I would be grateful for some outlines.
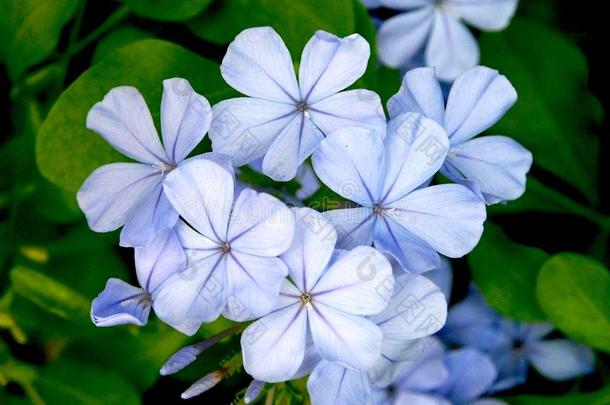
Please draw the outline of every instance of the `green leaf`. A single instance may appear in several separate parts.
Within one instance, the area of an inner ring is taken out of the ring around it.
[[[79,0],[0,0],[0,56],[0,60],[6,63],[9,75],[12,80],[16,79],[30,67],[46,59],[56,47],[63,27],[73,16],[79,4]]]
[[[553,324],[568,336],[600,350],[610,352],[610,275],[607,268],[600,263],[590,258],[574,253],[560,253],[550,258],[543,266],[540,273],[537,286],[537,295],[541,307]]]
[[[67,348],[64,355],[87,362],[98,364],[119,373],[127,379],[138,389],[143,391],[151,387],[159,377],[159,370],[171,355],[187,344],[188,337],[174,330],[151,316],[151,318],[145,327],[123,326],[112,328],[97,328],[88,338],[76,341]],[[128,359],[124,354],[129,353]]]
[[[67,319],[76,319],[88,317],[89,309],[89,303],[85,298],[75,291],[67,287],[42,273],[36,271],[22,266],[18,266],[11,270],[10,277],[14,291],[18,294],[29,300],[45,310]]]
[[[468,255],[468,259],[473,279],[490,305],[507,317],[522,321],[541,321],[546,319],[537,301],[535,287],[540,267],[549,257],[545,252],[539,249],[519,245],[513,242],[495,225],[488,223],[485,228],[485,233],[475,250]]]
[[[236,35],[246,28],[260,26],[272,26],[283,39],[291,53],[294,60],[298,60],[305,44],[311,37],[316,30],[324,30],[339,36],[345,36],[351,34],[355,31],[355,18],[352,0],[303,0],[299,1],[287,0],[226,0],[216,3],[202,14],[188,23],[188,27],[197,35],[206,40],[218,44],[226,44],[233,40]]]
[[[41,396],[47,404],[78,405],[136,405],[141,403],[140,397],[133,387],[111,369],[98,367],[87,363],[73,361],[63,358],[42,369],[34,381],[34,385],[38,390]]]
[[[589,131],[592,122],[600,122],[603,117],[603,111],[598,100],[587,90],[588,74],[587,61],[582,51],[561,34],[542,25],[522,19],[514,19],[509,28],[501,33],[484,33],[479,40],[483,64],[499,70],[513,83],[519,95],[519,101],[490,132],[511,136],[533,152],[535,164],[560,177],[580,190],[592,204],[598,201],[597,181],[599,140]]]
[[[124,26],[116,29],[111,32],[99,41],[94,52],[92,59],[92,64],[95,64],[99,62],[105,57],[121,47],[128,45],[140,40],[149,39],[154,37],[154,35],[150,33],[131,26]]]
[[[512,405],[580,405],[584,404],[591,405],[605,405],[610,403],[610,387],[606,387],[598,391],[589,393],[579,393],[567,394],[559,396],[543,396],[525,395],[510,397],[501,398]]]
[[[38,166],[44,176],[59,186],[71,192],[76,192],[89,174],[103,164],[126,160],[127,158],[116,151],[99,136],[85,127],[86,116],[90,108],[115,86],[130,85],[135,87],[144,95],[154,119],[158,122],[162,89],[162,80],[173,77],[183,77],[189,80],[195,90],[206,97],[212,105],[235,94],[225,83],[221,77],[216,63],[198,56],[177,45],[164,41],[151,39],[139,41],[130,45],[120,48],[86,71],[71,85],[63,92],[49,113],[38,133],[36,149]]]
[[[127,0],[127,3],[132,11],[139,16],[155,20],[164,21],[181,21],[186,20],[195,16],[204,10],[213,0]]]

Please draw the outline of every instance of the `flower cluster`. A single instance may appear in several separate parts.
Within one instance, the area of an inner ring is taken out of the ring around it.
[[[454,80],[461,74],[479,63],[480,52],[476,39],[464,23],[483,31],[500,31],[507,27],[517,8],[518,0],[365,0],[366,5],[372,8],[381,7],[397,10],[398,14],[381,23],[378,34],[380,59],[384,64],[396,68],[405,68],[419,66],[428,66],[436,68],[439,76],[443,81],[450,82]]]
[[[447,317],[447,301],[441,289],[422,274],[447,267],[445,257],[458,258],[473,250],[482,234],[487,205],[517,198],[524,192],[526,174],[532,162],[531,153],[502,135],[472,139],[495,123],[516,100],[516,92],[505,77],[488,68],[475,67],[456,80],[446,103],[433,69],[409,71],[399,92],[388,102],[389,122],[377,94],[367,90],[346,90],[365,72],[370,52],[368,43],[356,33],[343,39],[319,30],[303,49],[297,80],[289,52],[278,34],[268,26],[243,30],[229,46],[220,71],[228,84],[246,96],[211,105],[182,78],[164,80],[161,110],[162,143],[142,95],[133,87],[116,87],[89,111],[86,125],[135,162],[107,164],[91,174],[78,193],[78,201],[93,231],[106,232],[122,227],[120,245],[134,248],[139,288],[113,278],[92,304],[91,317],[95,325],[146,324],[151,307],[159,319],[186,335],[194,335],[202,325],[222,317],[241,323],[201,343],[183,349],[170,358],[160,372],[167,375],[185,367],[212,344],[240,332],[243,368],[254,379],[244,397],[248,403],[268,384],[309,376],[307,386],[314,404],[381,403],[389,386],[407,384],[415,362],[423,362],[434,343],[426,338],[440,330]],[[262,159],[262,172],[278,182],[293,179],[307,166],[311,155],[310,183],[319,181],[346,200],[344,208],[318,212],[292,197],[293,204],[239,182],[235,168]],[[186,399],[211,388],[225,376],[226,368],[203,377],[183,394]],[[213,152],[188,157],[209,130]],[[465,397],[455,380],[444,387],[430,387],[456,398]],[[450,366],[474,355],[468,351],[449,354]],[[434,185],[437,172],[451,182]]]

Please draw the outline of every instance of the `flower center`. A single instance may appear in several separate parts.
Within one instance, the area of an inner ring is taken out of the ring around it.
[[[302,101],[297,104],[297,110],[302,113],[303,113],[307,112],[308,108],[308,105],[304,102]]]
[[[301,294],[300,299],[302,303],[306,306],[310,306],[312,301],[313,297],[310,293],[304,292],[306,293]]]
[[[385,209],[380,205],[378,204],[374,206],[373,210],[375,215],[378,216],[383,216]]]
[[[164,176],[168,174],[175,169],[176,169],[176,166],[170,164],[164,163],[163,164],[155,165],[154,166],[160,173],[161,171],[161,175]]]
[[[229,253],[231,250],[230,244],[227,242],[222,242],[220,246],[220,250],[225,254]]]

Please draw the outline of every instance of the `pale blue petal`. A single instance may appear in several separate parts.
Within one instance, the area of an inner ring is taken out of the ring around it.
[[[382,23],[378,35],[379,57],[382,63],[395,68],[399,68],[406,65],[423,49],[431,31],[434,15],[434,7],[422,7],[422,8],[397,15]]]
[[[527,342],[531,342],[539,340],[549,334],[554,330],[554,326],[548,322],[542,322],[538,323],[523,323],[523,330],[521,336],[519,336],[523,341]]]
[[[495,70],[482,66],[478,66],[467,71],[456,80],[450,91],[447,102],[444,126],[453,146],[480,134],[501,119],[504,114],[513,106],[517,99],[517,92],[505,76],[501,75]]]
[[[304,307],[298,304],[293,304],[270,314],[248,326],[242,334],[241,339],[241,345],[243,356],[243,363],[245,371],[255,379],[272,383],[285,381],[291,379],[304,361],[307,332],[307,312]]]
[[[517,8],[518,0],[497,0],[493,1],[485,0],[449,0],[448,3],[460,14],[461,18],[471,25],[479,29],[487,31],[500,31],[507,27]]]
[[[312,373],[307,382],[307,387],[311,401],[317,405],[340,405],[371,404],[372,387],[365,373],[360,371],[347,369],[340,364],[326,361],[322,361],[315,369]]]
[[[443,123],[444,115],[445,103],[442,90],[436,76],[434,68],[426,67],[410,70],[404,75],[401,86],[397,94],[391,97],[387,104],[389,114],[392,119],[398,115],[405,112],[413,112],[421,114],[441,124]]]
[[[314,195],[320,188],[321,183],[320,183],[311,166],[307,164],[303,164],[300,168],[297,173],[296,179],[301,186],[297,191],[295,195],[299,200],[304,200]]]
[[[102,101],[95,104],[88,113],[86,122],[87,128],[99,134],[118,151],[137,161],[154,165],[167,164],[170,160],[162,146],[156,130],[149,110],[143,97],[135,87],[121,86],[112,89],[107,93]]]
[[[486,218],[486,206],[478,197],[466,187],[459,185],[438,185],[417,190],[400,200],[392,204],[392,210],[388,210],[387,215],[407,230],[423,240],[441,254],[453,258],[460,257],[468,253],[476,246],[483,232],[483,223]]]
[[[276,198],[266,193],[259,193],[251,189],[243,189],[235,202],[232,212],[227,235],[227,239],[232,251],[265,257],[272,257],[280,255],[288,249],[293,238],[294,230],[294,222],[291,210],[286,205]]]
[[[174,229],[181,244],[184,249],[197,250],[217,251],[221,246],[219,242],[207,238],[199,233],[182,220],[179,220]]]
[[[380,328],[371,321],[363,317],[353,315],[340,311],[317,301],[315,295],[311,307],[308,311],[311,333],[316,349],[322,358],[329,361],[336,361],[345,366],[361,370],[366,370],[373,366],[380,355],[383,336]]]
[[[337,248],[346,249],[351,249],[357,246],[370,246],[373,241],[373,231],[376,219],[372,208],[364,207],[352,208],[332,210],[323,212],[324,217],[332,224],[336,231],[338,236]]]
[[[299,114],[293,118],[290,122],[272,143],[264,157],[262,167],[265,174],[273,179],[277,181],[287,181],[293,179],[296,175],[301,164],[307,159],[320,143],[324,136],[307,115]]]
[[[166,280],[174,274],[185,269],[187,261],[186,255],[174,230],[168,229],[159,233],[148,246],[135,249],[135,264],[137,277],[140,284],[146,291],[154,295],[155,290]]]
[[[441,257],[441,264],[440,268],[429,271],[423,274],[427,278],[439,287],[445,296],[448,303],[450,301],[453,282],[453,271],[451,262],[448,258]]]
[[[208,131],[212,118],[212,113],[210,105],[206,98],[196,93],[186,79],[177,78],[163,80],[163,92],[161,104],[161,124],[164,147],[168,157],[175,163],[182,161],[199,143]]]
[[[404,273],[396,277],[395,293],[384,311],[369,318],[379,325],[384,335],[384,344],[389,344],[396,347],[402,345],[406,348],[410,346],[412,340],[432,335],[444,326],[447,316],[447,303],[443,294],[437,286],[425,277],[414,274]]]
[[[444,81],[452,81],[465,71],[477,65],[479,61],[480,52],[476,40],[467,27],[447,12],[441,9],[435,9],[433,26],[425,54],[426,65],[431,66],[436,68],[437,76]]]
[[[434,337],[424,338],[424,349],[418,358],[408,364],[407,368],[403,372],[397,379],[396,384],[401,391],[407,391],[428,392],[437,389],[443,385],[449,376],[449,371],[444,361],[445,351],[444,347],[440,341]]]
[[[513,338],[501,327],[501,319],[499,315],[487,305],[482,296],[477,292],[471,292],[466,299],[457,304],[453,305],[449,313],[446,325],[442,332],[443,338],[449,342],[456,344],[467,346],[472,346],[488,353],[495,352],[504,352],[512,347]]]
[[[384,148],[382,139],[371,131],[363,128],[352,127],[339,130],[328,136],[321,142],[312,159],[314,169],[321,181],[338,194],[348,199],[369,207],[379,200],[383,184],[384,172]]]
[[[246,95],[273,101],[296,104],[296,100],[299,99],[299,90],[290,54],[280,36],[270,27],[256,27],[243,30],[229,46],[221,65],[221,73],[226,82],[232,87]]]
[[[246,391],[244,395],[244,401],[247,405],[248,404],[255,400],[261,392],[264,387],[265,383],[261,381],[255,380],[253,380],[248,386]]]
[[[84,182],[77,194],[77,199],[79,206],[86,216],[89,227],[96,232],[106,232],[115,230],[125,224],[133,214],[134,209],[148,196],[163,179],[161,173],[151,166],[137,163],[114,163],[102,166],[94,171]]]
[[[407,343],[391,341],[387,341],[384,335],[384,340],[382,344],[382,354],[371,368],[367,370],[369,380],[378,387],[387,387],[394,383],[397,377],[409,366],[410,362],[415,361],[422,353],[425,344],[423,339],[412,340]]]
[[[381,200],[382,205],[387,206],[400,199],[429,180],[441,168],[449,147],[449,140],[443,128],[434,121],[416,113],[403,113],[390,121],[388,125],[388,135],[384,142],[386,157],[386,173]]]
[[[205,159],[195,159],[185,162],[167,176],[164,182],[164,190],[165,194],[182,218],[200,233],[207,238],[217,242],[226,240],[227,228],[233,203],[234,183],[232,174],[215,162]]]
[[[449,378],[440,390],[443,393],[455,403],[466,403],[474,400],[478,398],[489,390],[497,376],[497,371],[491,359],[486,355],[474,349],[469,348],[465,348],[451,352],[446,355],[445,361],[449,370]]]
[[[517,142],[510,138],[502,136],[486,136],[479,138],[473,139],[454,146],[449,151],[445,165],[449,165],[453,167],[452,173],[459,173],[460,177],[447,176],[458,183],[465,179],[476,183],[488,204],[517,199],[525,192],[526,176],[531,167],[533,160],[532,154]]]
[[[441,397],[435,395],[415,393],[415,392],[404,391],[399,393],[396,398],[394,404],[425,405],[455,405]]]
[[[127,324],[133,324],[141,326],[147,323],[150,310],[150,298],[147,293],[143,289],[132,286],[118,279],[112,278],[108,280],[104,290],[93,300],[91,308],[91,318],[94,324],[99,327],[113,326]]]
[[[334,251],[337,235],[333,227],[321,213],[309,208],[293,208],[292,211],[295,217],[295,231],[291,246],[280,258],[288,265],[291,278],[300,291],[309,291],[316,284],[327,265]]]
[[[529,358],[534,368],[545,377],[554,381],[566,381],[584,375],[591,373],[594,369],[595,357],[592,351],[587,347],[578,343],[564,339],[557,339],[532,343],[527,346],[527,350]]]
[[[376,222],[374,230],[374,247],[388,253],[399,262],[400,266],[404,271],[419,274],[438,268],[440,265],[440,255],[428,244],[404,228],[396,222],[386,216],[381,216]]]
[[[142,247],[147,245],[163,230],[173,228],[178,220],[179,215],[163,193],[163,184],[159,184],[146,195],[138,206],[134,208],[129,220],[125,224],[120,235],[120,246],[127,247]]]
[[[304,48],[299,67],[299,80],[301,100],[307,104],[311,105],[348,87],[364,74],[370,54],[370,48],[368,42],[358,34],[353,34],[342,38],[318,29]]]
[[[209,133],[213,151],[228,155],[235,166],[240,166],[263,157],[271,144],[288,125],[298,113],[296,106],[287,104],[258,99],[244,97],[225,100],[213,106],[213,119]]]
[[[355,126],[371,129],[382,138],[386,135],[386,120],[385,115],[381,101],[378,95],[372,91],[360,89],[341,92],[330,96],[310,106],[308,111],[312,120],[319,129],[326,135],[330,134],[344,127]]]
[[[506,390],[522,384],[526,381],[528,369],[528,358],[522,350],[512,350],[509,348],[502,353],[494,355],[494,362],[498,372],[498,377],[489,392],[496,392]]]
[[[389,304],[394,288],[394,278],[392,274],[392,268],[385,256],[372,247],[359,246],[344,254],[335,261],[310,291],[313,295],[315,303],[321,303],[346,313],[358,315],[370,315],[379,313]]]
[[[285,278],[288,274],[288,270],[285,264],[278,258],[256,256],[234,251],[227,257],[227,282],[228,298],[227,305],[223,312],[224,316],[229,319],[240,322],[257,318],[266,315],[274,309],[279,299],[280,289]]]
[[[187,251],[188,265],[187,269],[180,273],[176,274],[166,281],[158,291],[153,302],[153,308],[160,319],[184,334],[191,336],[197,332],[201,323],[214,321],[221,313],[227,302],[226,261],[220,253],[210,254],[208,251]]]

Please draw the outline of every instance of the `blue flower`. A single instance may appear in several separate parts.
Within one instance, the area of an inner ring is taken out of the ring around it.
[[[163,182],[167,174],[180,165],[205,135],[210,125],[212,117],[211,107],[206,99],[194,91],[186,79],[174,78],[163,81],[164,88],[161,106],[161,121],[163,146],[160,141],[150,113],[144,99],[137,89],[125,86],[114,88],[103,99],[92,107],[87,116],[87,127],[99,134],[117,150],[138,163],[115,163],[102,166],[93,172],[86,180],[77,194],[79,206],[85,214],[90,228],[97,232],[108,232],[123,226],[120,238],[120,246],[146,246],[160,230],[174,227],[179,216],[163,194]]]
[[[267,382],[281,382],[309,372],[302,369],[311,369],[314,357],[337,362],[356,369],[369,369],[381,355],[383,334],[379,326],[364,317],[379,313],[385,309],[391,297],[394,285],[391,266],[387,259],[373,248],[361,246],[347,252],[339,251],[333,256],[336,239],[336,232],[320,213],[308,208],[294,208],[293,212],[296,218],[295,236],[291,246],[281,257],[289,269],[290,281],[286,280],[282,288],[280,300],[274,311],[250,325],[243,333],[241,339],[244,369],[255,379]]]
[[[491,69],[480,66],[466,72],[457,79],[450,90],[446,106],[440,86],[431,67],[412,70],[405,75],[400,91],[388,101],[389,117],[395,117],[404,112],[415,112],[423,114],[443,126],[449,136],[450,148],[441,171],[448,178],[456,182],[469,185],[479,192],[488,204],[517,199],[524,193],[527,173],[532,165],[532,154],[517,142],[505,136],[488,136],[472,139],[499,121],[506,112],[517,101],[517,93],[506,77]]]
[[[262,171],[275,180],[284,181],[294,178],[300,165],[314,150],[326,134],[346,125],[356,125],[374,129],[382,133],[385,127],[385,117],[379,97],[373,92],[366,90],[341,91],[352,84],[365,72],[370,52],[369,44],[357,33],[341,39],[323,31],[317,31],[304,48],[300,63],[298,84],[289,52],[278,34],[270,27],[249,28],[240,33],[230,45],[221,65],[221,73],[228,84],[248,97],[226,100],[214,106],[214,121],[209,132],[214,151],[229,155],[237,167],[263,157]]]
[[[399,116],[389,122],[387,137],[383,140],[373,132],[360,128],[345,128],[335,132],[322,141],[312,160],[314,169],[321,181],[338,194],[357,203],[360,207],[327,211],[323,213],[335,227],[339,235],[339,249],[374,243],[375,247],[393,255],[405,270],[416,273],[440,268],[441,264],[438,252],[449,257],[460,257],[472,250],[480,238],[486,216],[485,204],[465,186],[452,184],[425,187],[443,163],[449,144],[445,131],[433,121],[418,114],[408,113]]]
[[[423,53],[424,66],[435,67],[440,78],[445,81],[452,81],[464,71],[477,65],[479,61],[479,48],[475,38],[462,21],[484,31],[502,31],[509,23],[516,10],[518,0],[377,0],[377,5],[404,11],[382,23],[378,33],[379,51],[379,58],[385,64],[396,68],[405,67]]]
[[[187,256],[187,269],[167,280],[155,300],[155,310],[160,319],[186,334],[191,335],[197,331],[201,323],[215,320],[221,313],[230,320],[241,321],[257,318],[269,312],[274,308],[279,297],[280,288],[289,270],[277,256],[287,250],[292,240],[294,229],[292,214],[286,205],[272,196],[245,188],[234,200],[234,181],[232,173],[220,164],[209,159],[197,158],[184,163],[167,176],[164,186],[166,196],[184,220],[177,223],[176,231]]]
[[[135,249],[135,263],[137,278],[141,287],[135,287],[118,279],[109,279],[105,289],[93,300],[91,308],[91,319],[96,326],[112,326],[124,324],[133,324],[141,326],[147,323],[150,310],[163,283],[173,275],[183,270],[186,266],[186,257],[174,231],[169,228],[160,232],[148,247]]]
[[[391,301],[382,313],[369,317],[369,319],[379,326],[383,334],[382,349],[373,366],[365,370],[354,370],[339,363],[323,360],[318,364],[309,377],[307,385],[312,402],[319,405],[370,403],[375,403],[373,399],[379,387],[386,387],[393,383],[399,374],[421,355],[424,348],[424,342],[422,338],[433,334],[443,326],[447,315],[447,304],[442,293],[438,287],[422,276],[401,272],[396,278],[396,285]]]
[[[442,331],[442,338],[451,343],[474,347],[490,355],[498,368],[498,378],[493,387],[495,391],[511,388],[525,382],[529,363],[544,377],[557,381],[567,380],[592,372],[594,367],[594,354],[589,348],[566,339],[556,339],[544,340],[544,337],[553,331],[552,325],[547,323],[523,323],[504,318],[488,306],[481,295],[473,288],[466,299],[452,308],[449,315],[446,328]]]
[[[493,404],[500,405],[505,403],[497,400],[480,398],[489,391],[497,375],[497,371],[492,361],[488,356],[473,348],[464,348],[447,352],[439,341],[430,337],[426,342],[425,350],[419,358],[410,364],[395,381],[391,391],[377,391],[378,404],[384,403],[425,405],[478,404],[476,405]]]

